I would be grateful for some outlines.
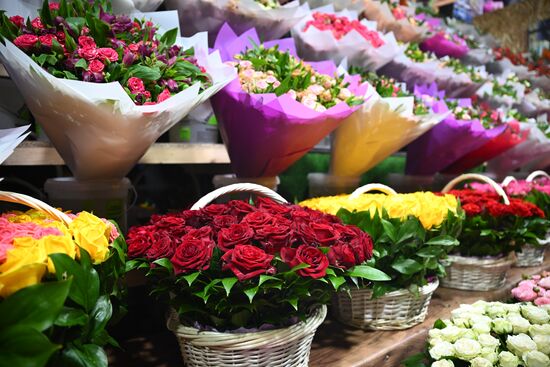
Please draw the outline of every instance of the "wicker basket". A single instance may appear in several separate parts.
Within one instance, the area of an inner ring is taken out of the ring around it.
[[[544,257],[546,249],[546,246],[541,246],[537,247],[530,245],[525,245],[520,252],[516,252],[516,258],[515,267],[530,267],[537,266],[541,265],[544,261]]]
[[[419,296],[413,294],[405,289],[388,293],[381,297],[376,299],[372,299],[372,289],[352,289],[349,294],[346,292],[339,292],[334,296],[332,304],[332,310],[335,317],[342,323],[363,329],[372,330],[397,330],[406,329],[416,325],[424,321],[433,292],[437,289],[439,283],[437,280],[419,289]]]
[[[485,291],[494,290],[502,287],[505,283],[507,271],[511,268],[515,260],[512,255],[505,257],[494,259],[485,259],[474,257],[467,257],[452,255],[447,258],[451,265],[446,268],[447,276],[441,280],[441,287],[473,291]]]
[[[24,205],[50,215],[53,218],[60,221],[66,225],[70,224],[72,220],[68,215],[59,210],[54,208],[47,204],[39,200],[29,196],[17,193],[2,191],[0,191],[0,201],[10,202]]]
[[[168,327],[177,337],[185,364],[188,367],[238,366],[301,367],[308,367],[311,344],[316,330],[326,317],[326,305],[316,309],[305,322],[300,322],[287,328],[249,333],[224,333],[207,331],[201,332],[197,329],[181,325],[176,314],[172,313],[168,321]]]

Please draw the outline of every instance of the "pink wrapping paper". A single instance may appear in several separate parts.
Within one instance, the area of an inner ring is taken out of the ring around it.
[[[461,58],[468,53],[469,49],[464,40],[457,38],[457,40],[462,44],[458,44],[446,38],[444,32],[440,32],[425,40],[420,44],[420,48],[424,51],[430,51],[434,53],[439,57],[449,56],[455,58]]]

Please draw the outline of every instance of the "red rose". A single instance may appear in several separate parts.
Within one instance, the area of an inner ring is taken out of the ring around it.
[[[39,41],[42,46],[51,47],[52,45],[53,39],[57,40],[57,38],[55,35],[49,34],[45,34],[47,35],[39,36]]]
[[[28,34],[24,34],[15,38],[13,43],[19,48],[27,50],[35,46],[36,44],[39,40],[37,36]]]
[[[247,224],[256,231],[273,222],[274,219],[272,215],[267,212],[261,211],[257,211],[248,214],[242,219],[242,223],[246,223]]]
[[[495,217],[499,217],[507,215],[512,215],[514,214],[509,205],[506,205],[495,200],[491,200],[486,203],[486,208],[491,216]]]
[[[273,261],[273,256],[268,254],[261,249],[251,245],[236,245],[234,248],[226,252],[221,258],[223,262],[222,270],[231,270],[240,281],[256,277],[261,274],[274,274],[276,269],[269,264]]]
[[[224,251],[228,251],[238,244],[244,244],[248,242],[252,239],[254,235],[254,231],[249,225],[245,223],[235,224],[227,228],[222,228],[218,234],[218,247]]]
[[[335,243],[340,237],[340,233],[335,229],[333,225],[315,222],[311,222],[309,226],[313,231],[316,243],[323,247],[329,247]]]
[[[93,38],[88,36],[79,36],[78,41],[78,45],[82,48],[91,48],[95,49],[97,46]]]
[[[230,208],[225,204],[210,204],[200,210],[203,213],[213,217],[214,216],[226,214],[230,211]]]
[[[49,9],[54,11],[59,10],[59,5],[60,7],[59,3],[53,2],[51,3],[49,3]]]
[[[105,60],[109,60],[110,62],[114,62],[118,61],[119,56],[118,54],[114,49],[110,48],[98,48],[97,50],[100,57],[103,61]]]
[[[315,279],[324,277],[329,264],[328,258],[324,255],[322,251],[313,246],[306,245],[302,245],[297,248],[298,249],[283,247],[280,252],[282,260],[290,266],[293,267],[303,263],[310,265],[308,268],[301,269],[296,272],[301,276],[315,278]]]
[[[311,216],[309,212],[305,208],[297,207],[296,207],[291,210],[290,215],[291,218],[293,222],[297,223],[308,222],[311,220]]]
[[[482,212],[482,208],[478,205],[473,203],[468,203],[463,205],[462,204],[462,208],[465,212],[467,216],[474,216],[479,214]]]
[[[13,24],[19,28],[21,28],[24,24],[25,21],[24,18],[18,15],[17,15],[9,18],[9,19]]]
[[[104,69],[105,65],[99,60],[95,59],[96,60],[93,60],[89,63],[88,70],[94,73],[101,73]]]
[[[154,233],[153,232],[151,240],[154,242],[145,253],[146,258],[152,261],[162,258],[170,258],[174,255],[176,245],[167,232],[163,231],[158,231]]]
[[[290,206],[286,204],[281,204],[277,203],[271,199],[261,197],[256,199],[256,206],[260,209],[268,212],[272,214],[285,215],[289,214],[291,210]]]
[[[276,225],[267,225],[261,228],[256,231],[256,238],[258,238],[262,246],[267,253],[274,254],[280,251],[281,247],[290,247],[293,236],[292,231],[289,226],[283,225]]]
[[[356,259],[355,255],[354,250],[351,245],[343,242],[338,242],[337,244],[331,247],[327,255],[330,265],[346,270],[356,265]]]
[[[292,222],[292,228],[294,232],[294,246],[299,245],[305,244],[306,245],[310,245],[316,243],[315,233],[311,227],[310,227],[308,222]]]
[[[44,28],[44,27],[42,23],[40,18],[39,17],[35,17],[31,22],[32,27],[38,29],[36,30],[40,30]]]
[[[208,215],[199,210],[185,210],[178,215],[186,220],[186,224],[192,227],[197,228],[202,227],[211,223],[212,218]]]
[[[212,240],[213,232],[211,227],[207,226],[204,226],[198,229],[193,229],[188,232],[185,236],[187,238],[192,238],[206,240]]]
[[[163,102],[171,97],[171,95],[170,91],[166,88],[157,96],[157,103]]]
[[[184,235],[188,232],[185,219],[172,215],[166,215],[164,216],[158,216],[154,218],[151,218],[151,223],[157,228],[166,231],[175,237],[180,237]]]
[[[89,61],[92,60],[96,59],[98,55],[98,53],[97,49],[93,48],[79,48],[78,51],[78,55],[83,58]]]
[[[226,228],[230,227],[230,226],[238,223],[238,221],[236,217],[231,215],[218,215],[220,216],[215,216],[212,222],[212,225],[218,230],[223,229],[221,228]]]
[[[139,78],[135,77],[132,77],[128,79],[127,84],[131,92],[134,94],[145,91],[145,89],[143,81]]]
[[[177,248],[171,259],[175,274],[185,273],[190,271],[207,270],[209,267],[212,256],[214,246],[213,242],[204,241],[199,239],[189,238],[184,238],[181,244]]]
[[[128,254],[129,258],[137,258],[144,257],[148,249],[153,245],[154,241],[153,234],[156,230],[154,226],[141,226],[131,228],[126,239],[128,247]]]
[[[256,211],[256,208],[249,204],[243,201],[239,200],[232,200],[227,203],[227,204],[231,209],[231,214],[236,216],[240,219],[241,219],[247,214]]]
[[[373,253],[373,242],[371,236],[365,232],[364,232],[358,228],[358,235],[354,238],[349,241],[350,246],[353,248],[355,255],[356,260],[356,264],[360,264],[367,260],[371,258]]]

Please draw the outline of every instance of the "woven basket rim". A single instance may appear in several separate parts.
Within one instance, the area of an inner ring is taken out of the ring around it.
[[[513,263],[514,260],[512,252],[506,256],[490,259],[485,259],[478,257],[471,256],[451,255],[448,256],[447,261],[451,262],[451,264],[461,265],[492,266],[502,266]]]
[[[437,277],[435,280],[419,288],[419,294],[424,295],[432,293],[438,288],[439,284],[439,280]],[[385,299],[389,298],[398,297],[408,294],[413,295],[408,289],[402,288],[385,294],[382,296],[377,298],[377,300]],[[354,288],[349,290],[351,293],[372,292],[372,290],[368,288]],[[347,291],[340,291],[337,293],[343,294],[347,294]]]

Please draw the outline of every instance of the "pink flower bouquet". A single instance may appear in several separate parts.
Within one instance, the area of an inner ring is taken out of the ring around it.
[[[420,45],[421,49],[425,51],[430,51],[435,53],[439,57],[449,56],[455,58],[462,58],[470,50],[463,39],[456,35],[451,35],[447,33],[443,32],[439,32],[429,38],[424,40]]]
[[[519,301],[524,302],[532,302],[538,306],[546,305],[550,305],[550,272],[546,271],[538,275],[534,275],[529,279],[523,280],[511,292],[512,296]]]

